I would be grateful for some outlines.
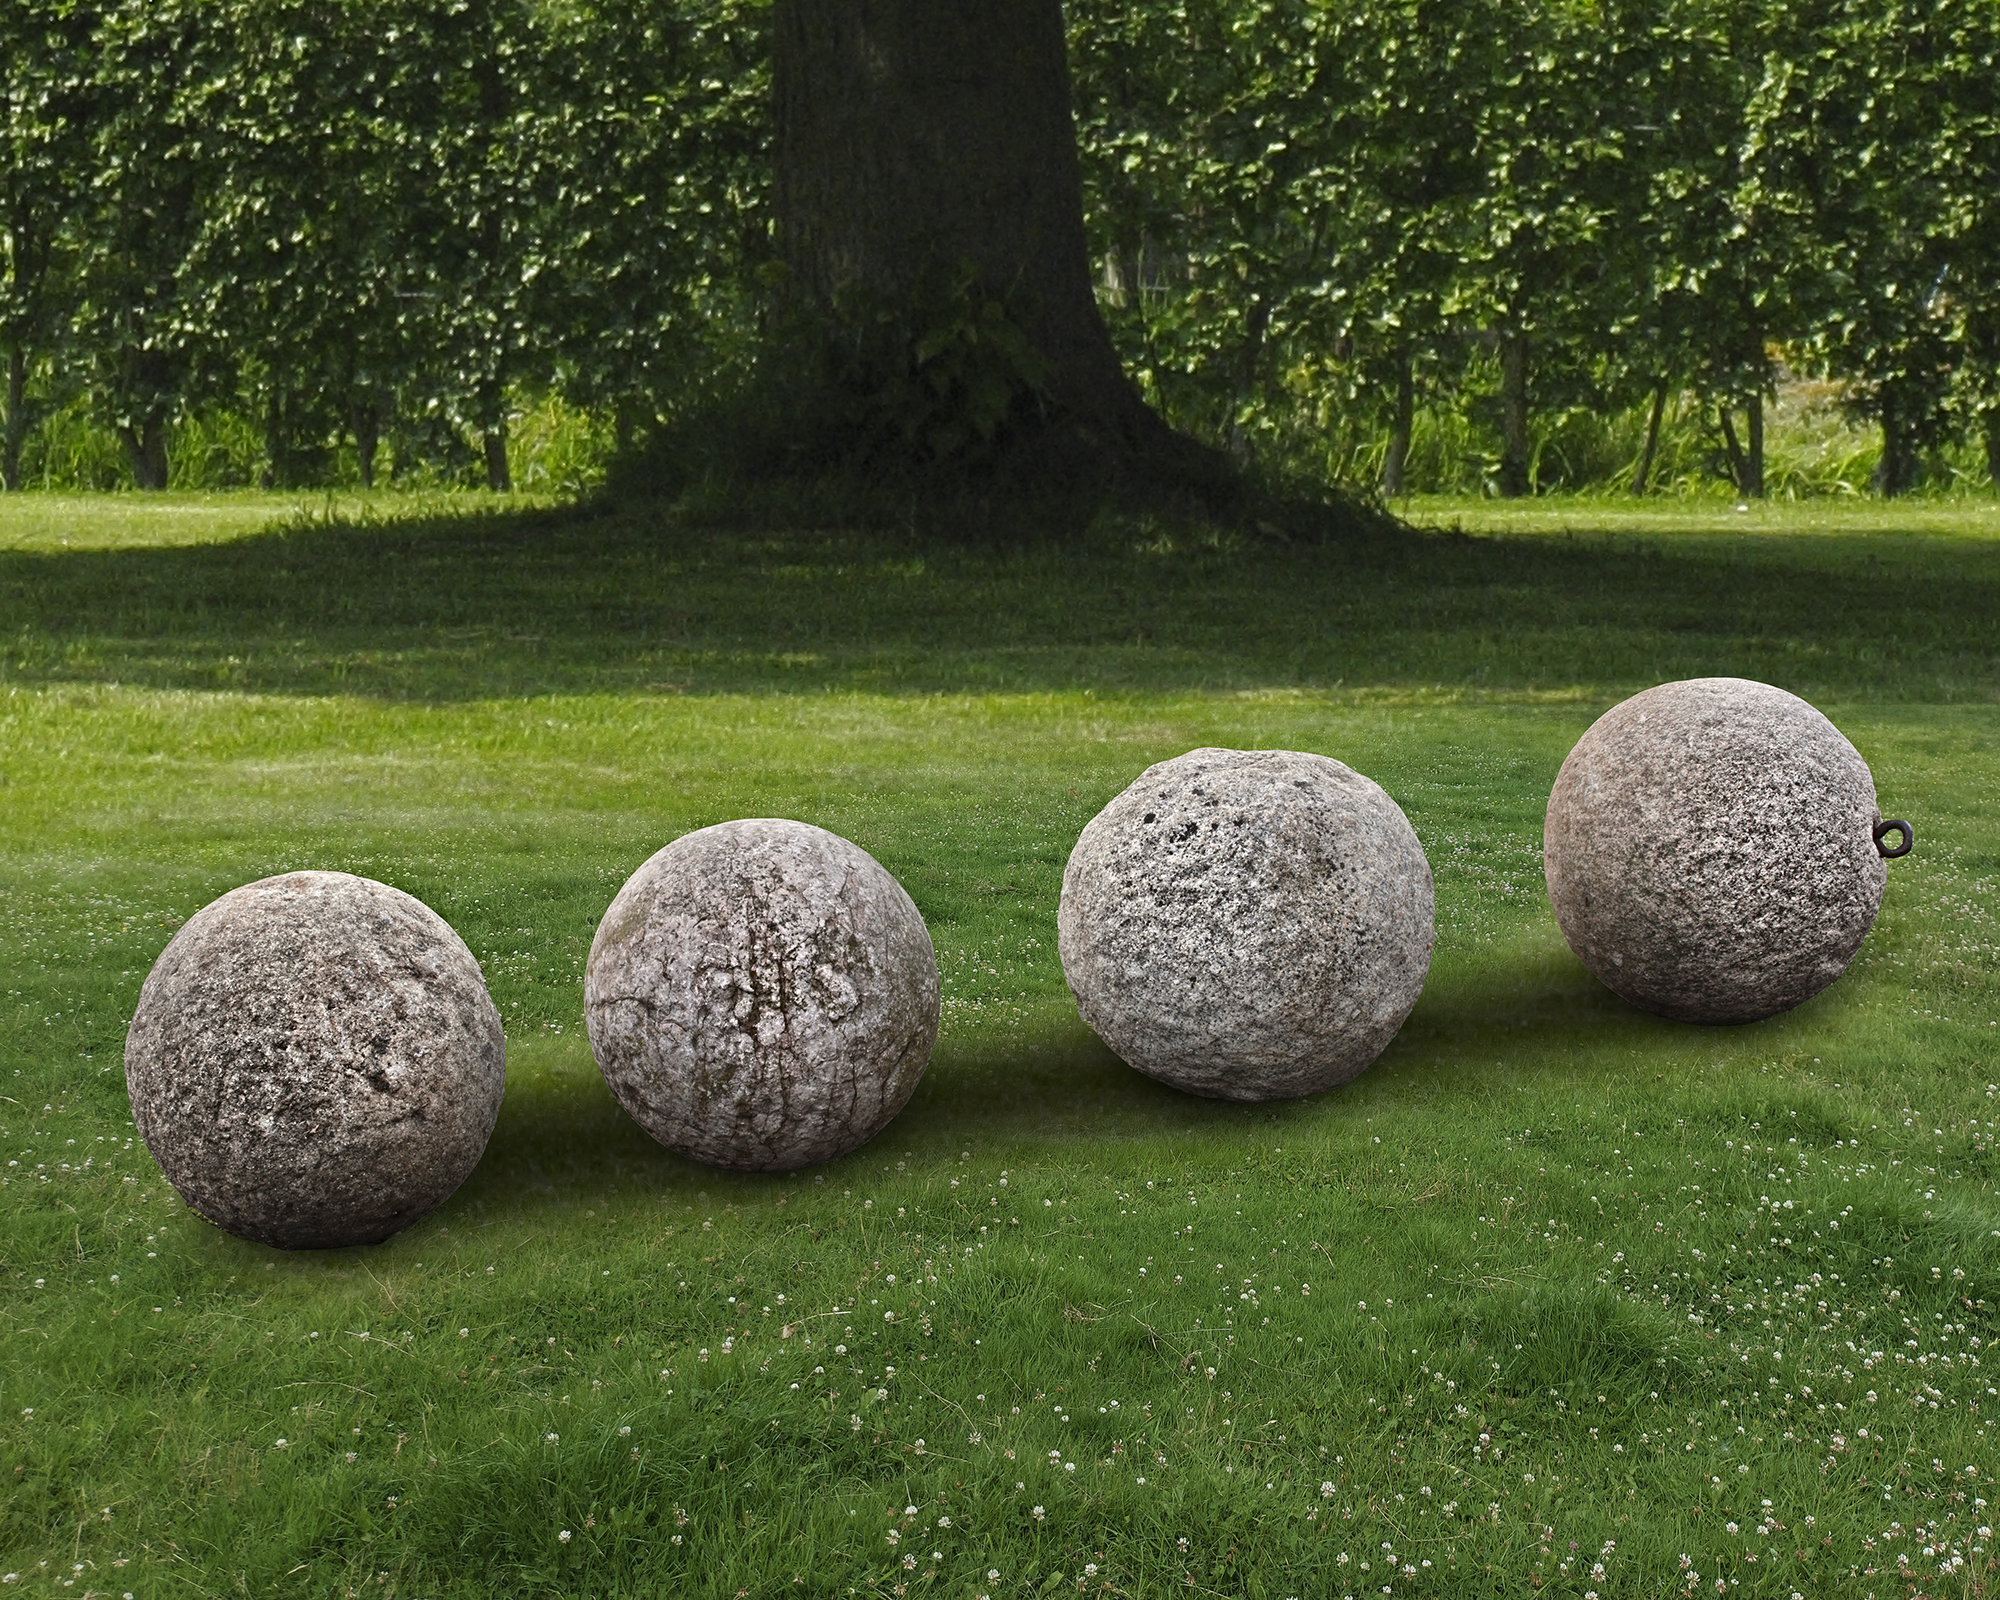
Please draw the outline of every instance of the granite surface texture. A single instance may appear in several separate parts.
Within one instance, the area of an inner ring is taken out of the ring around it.
[[[1199,749],[1149,768],[1085,827],[1066,866],[1057,921],[1062,966],[1083,1018],[1123,1060],[1147,1074],[1195,1094],[1242,1102],[1309,1095],[1352,1080],[1381,1054],[1415,1005],[1427,974],[1434,936],[1434,885],[1427,859],[1404,813],[1376,783],[1335,760],[1301,752]]]
[[[1872,774],[1862,757],[1824,714],[1786,691],[1748,679],[1712,678],[1660,684],[1613,707],[1584,734],[1565,761],[1550,795],[1543,856],[1550,899],[1566,940],[1587,968],[1631,1004],[1678,1021],[1748,1023],[1794,1008],[1835,981],[1853,958],[1879,912],[1887,874],[1872,831],[1880,817]]]
[[[708,1165],[746,1171],[785,1171],[831,1159],[872,1139],[908,1102],[929,1062],[942,1012],[935,953],[920,913],[894,877],[859,846],[817,827],[783,819],[745,819],[701,829],[667,845],[632,874],[604,916],[587,962],[584,999],[591,1047],[610,1090],[650,1135],[671,1150]]]
[[[390,886],[342,873],[305,870],[239,886],[199,911],[176,932],[143,985],[126,1046],[126,1078],[138,1130],[168,1179],[195,1211],[233,1234],[280,1249],[328,1248],[380,1242],[439,1206],[474,1169],[494,1128],[504,1091],[505,1036],[476,960],[448,924],[420,901]]]

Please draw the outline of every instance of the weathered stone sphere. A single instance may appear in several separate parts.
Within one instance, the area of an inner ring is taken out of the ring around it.
[[[1870,768],[1831,722],[1807,702],[1769,685],[1729,677],[1663,683],[1613,707],[1583,735],[1562,766],[1549,801],[1545,827],[1545,873],[1552,905],[1567,942],[1586,967],[1620,996],[1644,1009],[1679,1021],[1749,1023],[1795,1007],[1841,976],[1878,912],[1887,874],[1872,830],[1880,820]]]
[[[504,1090],[504,1030],[474,957],[445,920],[412,896],[378,882],[338,872],[302,871],[264,879],[230,891],[189,918],[162,952],[143,986],[126,1045],[126,1078],[138,1130],[168,1180],[194,1210],[229,1233],[282,1249],[312,1249],[377,1243],[415,1222],[447,1199],[477,1164],[497,1119]]]
[[[632,875],[607,910],[593,943],[584,977],[587,1024],[593,1053],[608,1087],[646,1132],[670,1150],[709,1165],[743,1171],[785,1171],[834,1158],[863,1144],[886,1126],[908,1101],[928,1064],[940,1022],[941,990],[934,951],[920,912],[894,877],[860,847],[823,829],[790,820],[747,818],[693,831],[661,849]]]
[[[1338,762],[1312,753],[1199,749],[1149,768],[1085,827],[1066,865],[1058,916],[1060,960],[1082,1016],[1121,1058],[1144,1073],[1195,1094],[1245,1102],[1317,1093],[1356,1078],[1392,1040],[1421,993],[1433,946],[1434,888],[1428,861],[1404,814],[1376,783]]]

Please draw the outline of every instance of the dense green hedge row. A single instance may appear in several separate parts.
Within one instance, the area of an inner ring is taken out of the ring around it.
[[[1782,367],[1831,379],[1833,395],[1880,431],[1879,485],[1908,488],[1936,450],[1965,440],[2000,474],[2000,5],[1977,0],[1073,0],[1068,15],[1090,225],[1113,333],[1148,393],[1183,427],[1320,470],[1461,471],[1468,460],[1502,492],[1578,472],[1541,446],[1581,418],[1637,417],[1617,436],[1640,458],[1652,417],[1704,442],[1744,489],[1760,486],[1764,398]],[[1,467],[60,477],[49,417],[115,429],[137,482],[164,482],[168,441],[187,415],[226,415],[258,442],[263,477],[284,484],[387,465],[505,476],[508,415],[522,393],[555,391],[620,430],[697,405],[741,365],[770,270],[766,7],[750,0],[16,0],[0,10],[0,356],[6,363]]]
[[[9,361],[5,446],[18,450],[38,408],[84,390],[94,416],[118,431],[138,482],[164,482],[169,431],[187,408],[231,408],[260,429],[270,481],[309,481],[329,471],[335,440],[346,438],[361,472],[385,438],[396,462],[453,460],[471,448],[502,464],[510,394],[527,385],[557,384],[572,400],[624,413],[683,394],[690,376],[719,364],[734,334],[740,272],[762,250],[766,163],[763,11],[740,0],[562,5],[523,0],[12,0],[0,10],[0,66],[8,108],[0,170],[0,337]]]

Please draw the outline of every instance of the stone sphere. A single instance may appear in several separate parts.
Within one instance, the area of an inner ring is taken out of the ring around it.
[[[1873,829],[1880,820],[1870,768],[1831,722],[1807,702],[1769,685],[1731,677],[1660,684],[1613,707],[1584,734],[1561,767],[1546,812],[1544,855],[1548,893],[1565,938],[1584,965],[1616,993],[1640,1008],[1677,1020],[1716,1023],[1756,1022],[1798,1005],[1840,977],[1876,918],[1887,875]]]
[[[1302,752],[1199,749],[1149,768],[1084,828],[1065,869],[1058,918],[1060,960],[1082,1017],[1126,1063],[1175,1087],[1214,1098],[1254,1102],[1312,1094],[1352,1080],[1382,1053],[1418,1000],[1433,947],[1434,887],[1427,859],[1403,812],[1377,784],[1335,760]]]
[[[448,924],[420,901],[388,885],[338,872],[301,871],[261,880],[230,891],[192,916],[169,942],[143,985],[126,1044],[127,1084],[138,1130],[168,1180],[194,1210],[229,1233],[282,1249],[314,1249],[378,1243],[416,1221],[446,1200],[477,1164],[497,1119],[504,1090],[504,1030],[474,957]]]
[[[864,850],[833,833],[789,819],[745,819],[697,830],[664,847],[633,874],[608,908],[592,944],[584,982],[591,1048],[608,1087],[646,1132],[670,1150],[700,1162],[739,1171],[785,1171],[834,1158],[868,1142],[906,1105],[928,1064],[940,1023],[941,989],[934,951],[922,917],[901,884]]]

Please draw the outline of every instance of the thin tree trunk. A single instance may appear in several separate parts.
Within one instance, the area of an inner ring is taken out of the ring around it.
[[[283,399],[281,389],[274,383],[267,393],[264,423],[264,446],[265,460],[260,479],[261,485],[266,490],[290,486],[287,459],[288,454]]]
[[[1987,411],[1984,420],[1984,438],[1987,467],[1990,481],[1996,489],[2000,489],[2000,407]]]
[[[1239,421],[1244,409],[1258,398],[1264,341],[1270,316],[1268,304],[1262,298],[1253,298],[1246,317],[1245,339],[1238,361],[1237,402],[1229,421],[1228,436],[1229,453],[1241,465],[1249,465],[1252,453],[1249,435]]]
[[[508,457],[508,429],[503,416],[483,433],[483,442],[488,488],[494,492],[507,493],[512,491],[513,485]]]
[[[372,490],[375,485],[375,469],[380,437],[380,420],[372,399],[357,403],[351,412],[350,428],[356,444],[358,474],[362,488]]]
[[[1886,411],[1879,422],[1882,439],[1872,486],[1877,493],[1885,497],[1892,497],[1900,493],[1899,464],[1900,444],[1899,431],[1891,417]]]
[[[1647,491],[1656,454],[1668,392],[1668,380],[1663,376],[1655,384],[1642,456],[1632,484],[1632,494],[1644,495]]]
[[[1196,473],[1207,453],[1169,430],[1126,379],[1099,313],[1087,250],[1061,0],[777,0],[772,12],[776,158],[775,206],[780,244],[798,305],[829,332],[845,328],[855,310],[908,305],[925,282],[970,267],[980,293],[1017,309],[1025,335],[1049,366],[1045,392],[1103,459],[1126,468],[1177,460]]]
[[[1531,492],[1530,467],[1528,381],[1529,349],[1525,336],[1515,334],[1504,337],[1501,346],[1502,380],[1502,455],[1499,474],[1501,495],[1511,498],[1525,497]]]
[[[1733,485],[1739,494],[1747,493],[1748,467],[1727,402],[1723,402],[1718,409],[1720,426]]]
[[[1908,433],[1897,410],[1894,395],[1884,395],[1881,420],[1882,448],[1874,478],[1874,488],[1882,497],[1891,498],[1901,495],[1913,486],[1917,475],[1915,453],[1910,444]]]
[[[1765,445],[1763,396],[1759,393],[1749,397],[1747,413],[1747,442],[1743,491],[1747,497],[1761,499],[1765,493]]]
[[[21,487],[20,460],[27,427],[25,388],[27,372],[26,351],[16,344],[10,349],[6,379],[6,409],[4,433],[0,433],[0,488],[15,493]]]
[[[1407,492],[1407,465],[1413,432],[1414,388],[1413,366],[1409,350],[1406,346],[1399,349],[1396,360],[1396,382],[1392,425],[1384,460],[1382,479],[1384,495],[1393,498],[1403,497]]]
[[[164,419],[153,415],[145,417],[138,427],[121,426],[118,430],[137,489],[162,492],[168,486],[169,470]]]

